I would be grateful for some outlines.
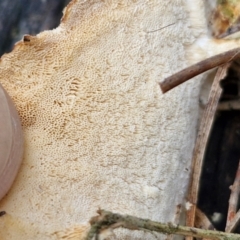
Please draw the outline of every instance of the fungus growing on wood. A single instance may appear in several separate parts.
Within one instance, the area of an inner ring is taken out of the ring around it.
[[[202,19],[204,9],[201,1],[195,1],[193,6],[192,1],[113,1],[86,1],[74,0],[66,7],[60,26],[54,30],[42,32],[36,36],[27,35],[17,44],[12,52],[3,56],[0,63],[0,78],[1,82],[13,100],[19,113],[24,130],[25,148],[23,164],[15,183],[9,193],[0,203],[0,210],[7,213],[1,217],[0,226],[1,236],[6,239],[83,239],[89,226],[88,221],[99,207],[113,211],[164,222],[178,222],[182,206],[184,202],[189,178],[191,159],[197,127],[200,81],[189,81],[167,95],[162,95],[158,85],[159,81],[185,67],[210,55],[236,47],[238,42],[219,43],[207,38],[207,24]],[[117,232],[117,239],[155,239],[155,234],[122,230]]]

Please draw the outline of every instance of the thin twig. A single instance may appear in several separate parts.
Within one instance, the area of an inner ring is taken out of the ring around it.
[[[226,228],[226,232],[233,232],[240,221],[240,210],[239,210],[234,217],[231,222]]]
[[[239,198],[240,188],[240,161],[239,164],[236,175],[233,185],[230,187],[231,191],[231,193],[229,201],[228,215],[227,218],[226,228],[225,230],[229,229],[229,226],[231,226],[231,223],[235,216],[237,212],[237,207]]]
[[[196,210],[195,222],[194,226],[201,229],[215,230],[214,229],[214,228],[212,224],[205,214],[199,209],[197,207]],[[209,238],[203,238],[205,239],[201,239],[204,240],[209,240]]]
[[[198,228],[209,230],[214,230],[214,227],[211,222],[205,214],[198,208],[196,208],[195,224],[194,226]]]
[[[196,206],[198,198],[199,184],[201,173],[203,162],[204,155],[207,143],[214,117],[222,90],[219,83],[225,76],[228,68],[230,64],[228,63],[218,68],[218,69],[211,88],[209,96],[208,102],[204,111],[201,119],[197,137],[193,154],[192,165],[192,179],[190,179],[190,183],[188,196],[188,200],[191,205],[190,209],[187,213],[186,225],[190,227],[194,226],[195,217],[196,213]],[[186,240],[191,240],[191,237]]]
[[[240,48],[235,48],[235,49],[219,54],[209,58],[189,67],[184,69],[177,73],[167,78],[162,82],[160,84],[161,89],[163,93],[165,93],[173,88],[198,75],[211,69],[233,60],[239,57],[240,57]]]
[[[159,232],[165,234],[173,234],[185,236],[190,236],[200,238],[206,238],[216,240],[240,240],[240,235],[238,234],[227,233],[218,231],[207,230],[189,227],[183,226],[178,225],[170,223],[165,224],[157,222],[152,221],[148,219],[143,219],[128,215],[124,215],[118,214],[103,210],[98,210],[99,215],[92,218],[90,222],[91,224],[91,228],[85,240],[92,240],[94,237],[96,240],[101,233],[101,231],[106,231],[107,228],[111,232],[115,228],[121,227],[126,228],[132,230],[143,230]]]

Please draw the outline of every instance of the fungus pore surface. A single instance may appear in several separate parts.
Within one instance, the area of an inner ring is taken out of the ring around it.
[[[108,210],[164,222],[177,222],[177,206],[183,203],[188,181],[192,150],[194,145],[198,114],[199,81],[190,81],[165,95],[160,92],[158,82],[179,70],[220,50],[213,44],[208,44],[206,23],[204,19],[204,4],[200,1],[195,1],[193,6],[190,0],[168,1],[123,0],[119,1],[86,1],[74,0],[66,7],[60,26],[52,31],[46,31],[34,36],[25,36],[22,41],[17,43],[11,53],[2,56],[0,64],[0,81],[13,100],[19,113],[24,130],[25,148],[23,163],[17,178],[10,192],[0,201],[0,209],[8,213],[0,218],[0,239],[47,239],[84,239],[90,217],[96,214],[96,210],[100,207]],[[116,230],[115,239],[165,239],[165,237],[139,231]],[[233,48],[234,44],[221,49]]]

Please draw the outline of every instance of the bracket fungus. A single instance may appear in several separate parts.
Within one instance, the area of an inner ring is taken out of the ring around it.
[[[87,1],[74,0],[66,7],[60,26],[52,31],[46,31],[34,36],[25,36],[22,41],[18,42],[11,53],[3,55],[0,64],[0,81],[13,100],[19,113],[23,127],[25,140],[24,159],[17,180],[9,193],[0,203],[0,210],[7,213],[0,218],[0,230],[2,239],[83,239],[89,226],[88,221],[99,207],[117,212],[164,222],[179,222],[179,207],[184,203],[189,177],[189,170],[196,132],[199,110],[200,81],[190,81],[165,95],[161,93],[157,82],[185,67],[207,57],[238,46],[238,41],[219,42],[208,37],[207,23],[204,19],[204,6],[203,1],[182,0],[178,1],[138,0],[105,1],[101,0]],[[135,231],[117,230],[115,239],[157,239],[156,235]]]

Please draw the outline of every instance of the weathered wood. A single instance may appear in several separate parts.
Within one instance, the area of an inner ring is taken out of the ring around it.
[[[199,185],[201,173],[203,162],[204,155],[209,135],[218,103],[222,92],[222,88],[220,87],[219,82],[225,77],[229,64],[226,64],[219,68],[217,72],[210,92],[208,102],[203,114],[199,129],[197,138],[193,154],[192,163],[192,178],[190,184],[188,196],[188,200],[191,205],[190,209],[187,213],[186,225],[192,227],[194,226],[196,208],[198,197]],[[191,240],[192,238],[191,236],[186,239]]]
[[[191,236],[193,237],[217,240],[229,239],[234,240],[239,240],[240,236],[239,234],[226,233],[218,231],[207,230],[190,227],[187,227],[170,223],[166,224],[136,217],[129,215],[123,215],[103,210],[97,210],[99,215],[92,218],[90,222],[92,226],[85,240],[92,240],[95,236],[95,239],[103,239],[98,236],[105,232],[104,236],[110,235],[113,229],[121,227],[126,228],[132,230],[142,230],[153,231],[162,233],[167,234],[173,234],[185,236]]]

